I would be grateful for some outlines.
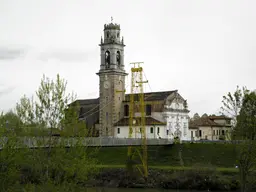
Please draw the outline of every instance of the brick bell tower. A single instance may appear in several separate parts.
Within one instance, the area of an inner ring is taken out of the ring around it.
[[[115,134],[114,124],[123,116],[121,108],[122,107],[122,103],[125,98],[125,78],[128,74],[125,72],[124,65],[124,43],[120,36],[120,25],[116,24],[112,22],[104,25],[104,38],[101,37],[101,42],[99,45],[101,49],[100,52],[101,52],[100,56],[101,58],[100,69],[97,74],[99,77],[99,91],[100,97],[99,101],[100,105],[99,118],[99,125],[100,123],[99,132],[100,136],[114,136]]]

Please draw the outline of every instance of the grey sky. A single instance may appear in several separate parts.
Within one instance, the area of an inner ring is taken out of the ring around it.
[[[151,87],[153,91],[171,90],[178,89],[181,95],[187,100],[191,113],[216,113],[221,105],[222,96],[228,92],[235,90],[236,85],[246,86],[250,89],[256,89],[256,47],[255,0],[162,0],[155,1],[143,0],[131,0],[127,1],[113,0],[21,0],[0,0],[0,110],[7,110],[15,106],[15,104],[23,94],[32,95],[38,86],[43,73],[50,77],[55,77],[57,72],[68,81],[68,89],[76,92],[79,98],[89,98],[98,96],[98,77],[95,73],[99,70],[100,62],[100,51],[99,46],[104,24],[109,22],[112,15],[115,22],[121,24],[121,31],[126,45],[125,52],[126,70],[130,69],[129,63],[136,61],[145,61],[144,68]],[[145,91],[151,91],[148,85]],[[127,83],[130,84],[130,76]]]

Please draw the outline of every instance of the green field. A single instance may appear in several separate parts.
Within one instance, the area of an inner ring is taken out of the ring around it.
[[[190,167],[196,164],[207,165],[212,165],[223,169],[231,168],[229,169],[234,169],[236,162],[237,153],[234,145],[230,144],[182,144],[182,156],[184,163],[184,167]],[[180,167],[180,162],[179,155],[180,145],[171,145],[167,146],[148,146],[148,165],[152,167],[159,168],[163,168]],[[101,147],[93,156],[97,158],[102,165],[110,166],[114,167],[124,165],[127,159],[127,147]],[[87,150],[92,150],[95,148],[90,148]]]

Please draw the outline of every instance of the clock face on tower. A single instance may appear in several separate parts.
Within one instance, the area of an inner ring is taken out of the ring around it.
[[[107,89],[110,87],[110,82],[109,81],[105,81],[104,84],[104,88]]]

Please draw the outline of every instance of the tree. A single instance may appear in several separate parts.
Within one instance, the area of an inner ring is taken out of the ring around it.
[[[25,95],[21,100],[16,106],[17,113],[21,118],[24,123],[32,124],[36,123],[39,124],[45,128],[60,128],[61,126],[60,121],[64,118],[65,114],[65,110],[70,102],[73,102],[75,98],[74,94],[67,94],[66,91],[67,82],[58,75],[56,81],[51,80],[44,75],[41,81],[40,86],[36,92],[37,100],[36,102],[32,97],[30,101]]]
[[[237,159],[239,169],[240,177],[241,192],[245,192],[249,190],[249,188],[253,186],[256,182],[255,183],[255,178],[252,178],[255,176],[256,158],[256,144],[255,140],[252,140],[248,139],[250,140],[245,140],[239,145],[238,150],[239,155],[238,156],[238,161]]]
[[[2,133],[7,132],[12,132],[16,134],[20,134],[22,129],[21,130],[22,124],[22,123],[18,115],[11,110],[6,113],[3,113],[3,111],[0,115],[0,128]]]
[[[247,139],[256,140],[256,96],[255,92],[250,92],[252,93],[249,93],[244,96],[242,106],[239,114],[237,117],[237,124],[235,128],[235,135],[237,135],[237,138],[240,139]]]
[[[232,119],[232,128],[234,128],[237,122],[237,117],[239,113],[242,106],[242,102],[244,97],[249,91],[246,87],[242,87],[242,90],[238,85],[234,93],[228,92],[229,93],[225,96],[223,96],[221,111],[220,113],[229,117]]]
[[[204,118],[208,117],[209,116],[205,113],[201,116]]]
[[[238,116],[237,117],[237,123],[234,130],[234,138],[238,140],[243,140],[238,149],[238,153],[239,152],[238,160],[240,176],[241,190],[243,192],[247,191],[250,186],[250,184],[254,184],[249,180],[254,180],[252,179],[251,179],[256,166],[256,93],[254,92],[249,92],[244,95],[241,107],[241,109]]]
[[[193,120],[199,119],[200,117],[201,116],[197,113],[195,113],[192,119]]]
[[[66,88],[67,82],[58,75],[56,81],[52,80],[43,76],[39,87],[36,93],[36,99],[24,96],[16,106],[16,113],[22,123],[23,132],[38,130],[47,130],[47,135],[40,135],[33,141],[36,141],[37,145],[48,145],[47,150],[39,148],[35,150],[26,149],[20,150],[17,149],[18,144],[14,137],[12,142],[0,151],[0,164],[7,164],[9,168],[2,171],[0,165],[0,176],[2,172],[2,176],[7,173],[11,176],[8,177],[9,183],[2,181],[7,184],[4,186],[16,184],[22,174],[23,183],[29,182],[59,185],[63,183],[72,183],[77,184],[88,179],[90,174],[95,174],[97,171],[95,159],[91,158],[88,151],[86,151],[86,146],[80,141],[84,138],[76,138],[74,143],[71,139],[71,146],[67,151],[66,146],[66,140],[70,138],[57,137],[53,137],[52,134],[54,130],[59,130],[61,134],[62,132],[67,133],[66,136],[74,136],[74,131],[76,136],[79,136],[86,133],[85,123],[79,121],[78,118],[79,106],[77,102],[75,105],[67,105],[70,103],[74,103],[74,94],[66,94]],[[13,169],[15,173],[15,177],[12,176]],[[8,143],[10,138],[8,134]]]
[[[78,121],[78,116],[79,106],[77,102],[76,105],[69,105],[70,103],[74,103],[75,95],[66,92],[67,82],[58,75],[55,81],[45,77],[43,74],[40,85],[36,93],[36,99],[32,98],[30,99],[25,95],[21,98],[20,102],[16,104],[16,108],[17,114],[20,118],[25,128],[30,129],[33,133],[35,130],[41,134],[45,134],[44,131],[50,132],[49,135],[51,135],[56,132],[69,132],[69,136],[71,131],[68,128],[76,130],[77,134],[82,132],[84,133],[86,128],[84,123]]]

